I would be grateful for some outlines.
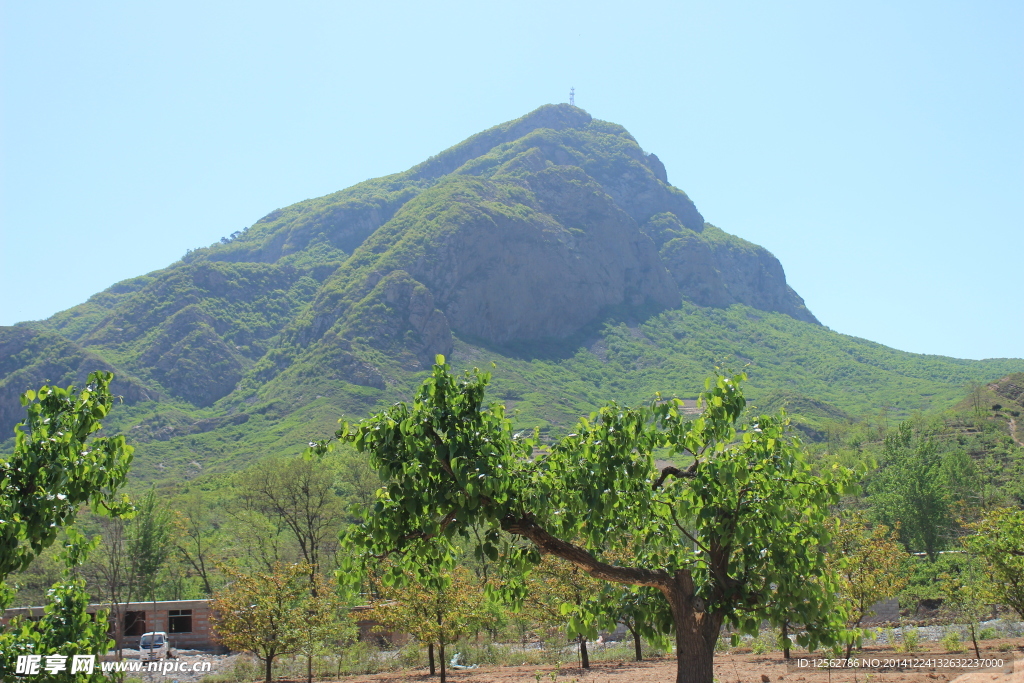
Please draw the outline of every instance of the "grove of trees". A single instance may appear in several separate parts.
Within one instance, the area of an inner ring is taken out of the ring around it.
[[[899,596],[906,611],[941,602],[945,617],[967,625],[978,655],[979,623],[996,603],[1024,615],[1024,492],[1013,472],[1024,473],[1024,454],[984,410],[984,388],[975,388],[961,412],[911,418],[899,423],[836,423],[815,443],[803,444],[784,414],[759,414],[743,397],[743,375],[714,375],[706,383],[698,412],[661,397],[645,408],[606,405],[559,439],[516,429],[501,405],[486,403],[487,375],[476,371],[457,375],[440,359],[411,402],[393,405],[355,424],[342,423],[334,442],[316,442],[302,455],[267,454],[239,472],[214,474],[181,483],[127,484],[132,450],[123,437],[95,435],[114,404],[109,374],[94,373],[83,390],[46,386],[23,397],[27,415],[0,467],[0,606],[48,603],[40,622],[16,621],[0,632],[0,677],[11,673],[17,653],[102,653],[122,646],[123,605],[135,601],[213,597],[222,643],[260,658],[266,682],[283,656],[302,663],[311,682],[317,657],[340,652],[356,637],[349,608],[362,604],[383,629],[406,633],[426,649],[428,667],[444,679],[452,643],[486,634],[516,642],[559,634],[576,645],[584,668],[596,633],[625,623],[640,659],[641,641],[675,648],[677,682],[709,683],[719,636],[755,635],[767,623],[782,630],[783,647],[843,648],[848,657],[864,636],[863,622],[876,600]],[[114,642],[85,612],[90,601],[110,604],[115,618]]]

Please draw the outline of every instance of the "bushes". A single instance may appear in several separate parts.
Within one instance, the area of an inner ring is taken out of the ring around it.
[[[898,652],[912,653],[920,650],[921,639],[919,631],[916,627],[903,627],[901,630],[902,642],[894,643],[894,650]]]
[[[960,653],[966,650],[961,633],[958,629],[950,628],[945,633],[940,642],[947,652],[952,653]]]

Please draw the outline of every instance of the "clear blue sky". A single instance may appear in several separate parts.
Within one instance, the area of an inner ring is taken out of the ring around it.
[[[709,222],[770,249],[782,261],[790,281],[824,325],[908,351],[972,358],[1024,356],[1024,2],[1002,2],[504,2],[91,2],[2,0],[2,194],[0,198],[0,324],[43,318],[78,303],[114,282],[166,266],[186,252],[251,224],[275,208],[409,167],[474,133],[576,92],[576,103],[596,117],[621,124],[665,162],[672,183],[688,192]]]

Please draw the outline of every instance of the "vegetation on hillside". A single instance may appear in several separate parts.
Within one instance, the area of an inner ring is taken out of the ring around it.
[[[342,416],[355,418],[411,396],[438,352],[461,368],[495,364],[493,388],[520,429],[537,427],[549,441],[567,432],[575,418],[613,399],[639,406],[657,394],[694,399],[693,387],[719,366],[749,374],[749,397],[765,410],[787,409],[810,439],[821,439],[831,423],[868,418],[885,411],[891,421],[953,404],[968,383],[982,384],[1024,369],[1024,359],[969,361],[901,352],[822,328],[786,283],[782,267],[766,250],[707,223],[684,192],[670,185],[663,165],[620,125],[596,120],[574,106],[548,105],[515,120],[491,128],[406,171],[285,207],[162,270],[126,280],[49,319],[0,330],[0,427],[6,432],[19,418],[18,394],[45,381],[80,384],[91,370],[117,371],[114,388],[127,402],[108,425],[129,434],[139,450],[133,477],[153,482],[233,471],[264,454],[294,455]]]
[[[782,267],[767,251],[705,222],[685,193],[669,185],[664,167],[621,127],[559,104],[485,131],[407,171],[284,208],[160,271],[127,280],[48,320],[0,329],[0,424],[6,431],[28,412],[28,425],[1,446],[0,479],[1,603],[42,604],[59,580],[43,629],[23,624],[0,638],[51,651],[81,632],[81,651],[107,647],[101,626],[86,627],[86,600],[111,604],[115,620],[131,600],[218,598],[225,642],[261,656],[266,680],[284,653],[302,655],[309,680],[322,653],[348,651],[352,628],[342,616],[354,602],[366,607],[440,654],[456,638],[487,633],[492,641],[571,638],[585,667],[588,639],[622,619],[635,639],[634,657],[677,638],[681,678],[706,683],[720,626],[754,635],[762,618],[778,623],[787,657],[799,622],[801,644],[857,647],[871,602],[897,590],[906,615],[965,620],[977,653],[982,606],[994,601],[1020,612],[1024,565],[1020,525],[1024,495],[1024,359],[972,361],[902,352],[822,327],[786,283]],[[93,394],[52,387],[18,398],[45,378],[52,384],[91,383]],[[134,446],[130,505],[111,496],[126,480]],[[340,420],[347,420],[332,451],[320,441]],[[539,564],[538,548],[565,561]],[[108,437],[86,441],[102,420]],[[439,352],[454,366],[429,368]],[[125,404],[107,414],[117,393]]]

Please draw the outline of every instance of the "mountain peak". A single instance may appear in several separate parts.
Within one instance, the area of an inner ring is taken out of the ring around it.
[[[593,119],[589,114],[580,108],[566,104],[546,104],[520,118],[503,123],[481,132],[415,166],[408,172],[414,178],[435,178],[453,172],[468,161],[487,153],[497,146],[517,140],[539,129],[549,129],[555,131],[570,129],[584,129]]]
[[[281,375],[296,364],[331,368],[337,379],[380,389],[388,382],[382,359],[411,371],[427,368],[437,353],[450,354],[458,338],[496,345],[564,339],[596,327],[613,311],[639,317],[678,307],[686,300],[701,306],[726,307],[736,302],[818,323],[785,281],[782,266],[769,252],[706,223],[686,193],[668,183],[664,165],[620,125],[599,120],[571,104],[550,104],[472,136],[408,170],[275,211],[231,239],[192,252],[168,269],[117,285],[81,307],[54,317],[49,326],[96,354],[121,358],[133,383],[206,407],[246,386],[256,386]]]

